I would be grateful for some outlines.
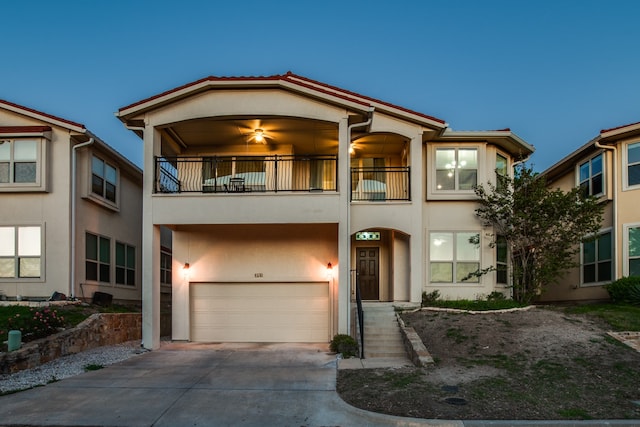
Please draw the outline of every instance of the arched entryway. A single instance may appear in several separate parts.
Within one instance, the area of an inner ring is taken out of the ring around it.
[[[362,300],[383,302],[398,301],[410,301],[410,256],[409,236],[397,230],[377,228],[358,231],[352,235],[352,264],[353,268],[352,285],[352,295],[355,295],[355,286],[360,286]]]

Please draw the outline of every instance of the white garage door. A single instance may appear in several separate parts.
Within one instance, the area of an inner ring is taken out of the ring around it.
[[[199,283],[190,285],[191,333],[191,341],[200,342],[329,342],[329,288],[327,282],[314,282],[312,283]]]

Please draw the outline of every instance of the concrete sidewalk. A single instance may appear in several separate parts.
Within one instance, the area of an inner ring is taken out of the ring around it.
[[[164,343],[161,349],[134,357],[124,362],[30,390],[0,397],[0,425],[5,426],[294,426],[461,426],[558,425],[588,426],[607,425],[639,425],[623,421],[610,423],[584,422],[556,423],[552,422],[464,421],[424,420],[383,415],[357,409],[343,402],[336,392],[336,356],[328,353],[328,345],[264,344],[212,344],[208,345]]]

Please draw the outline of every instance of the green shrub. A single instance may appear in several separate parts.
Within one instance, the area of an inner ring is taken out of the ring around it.
[[[342,354],[343,358],[347,358],[356,357],[358,354],[358,344],[355,339],[348,335],[344,334],[338,334],[333,337],[330,343],[330,350],[333,352]]]
[[[435,307],[475,311],[483,311],[500,310],[524,307],[527,305],[510,299],[498,300],[473,300],[461,299],[459,300],[440,300],[430,304]]]
[[[608,292],[612,301],[616,303],[628,303],[636,305],[640,305],[640,277],[635,276],[633,277],[624,277],[613,282],[605,286],[605,288]]]
[[[440,298],[440,294],[438,290],[433,291],[429,293],[425,292],[422,293],[422,307],[428,306],[432,304]]]
[[[89,371],[94,371],[99,370],[104,368],[104,366],[100,364],[89,364],[84,366],[84,370],[88,372]]]
[[[505,295],[503,293],[495,291],[494,291],[487,295],[486,300],[489,301],[504,301],[507,299]]]

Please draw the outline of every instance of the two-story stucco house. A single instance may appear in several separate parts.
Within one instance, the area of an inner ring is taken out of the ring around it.
[[[265,77],[207,77],[119,109],[116,117],[144,140],[143,239],[143,342],[147,348],[159,347],[161,280],[161,226],[172,229],[172,339],[193,341],[328,342],[334,334],[352,332],[352,303],[358,283],[364,301],[420,303],[423,293],[438,289],[444,298],[469,298],[507,290],[505,271],[467,280],[468,273],[492,265],[506,265],[506,253],[491,246],[493,235],[475,218],[474,184],[495,180],[495,173],[510,174],[514,161],[532,154],[533,148],[510,131],[453,132],[443,120],[290,73]]]
[[[71,298],[91,300],[95,291],[109,293],[116,301],[139,302],[141,298],[141,245],[142,171],[86,129],[84,125],[6,101],[0,100],[0,295],[5,299],[22,299],[37,300],[48,299],[56,292]]]
[[[599,135],[543,172],[549,186],[566,190],[578,186],[582,187],[587,194],[598,197],[604,205],[604,219],[601,230],[595,241],[588,241],[581,245],[580,260],[580,268],[573,270],[557,284],[551,286],[541,297],[541,301],[579,301],[607,299],[608,295],[603,286],[621,277],[640,275],[640,210],[638,206],[640,199],[640,123],[636,123],[600,131]]]

